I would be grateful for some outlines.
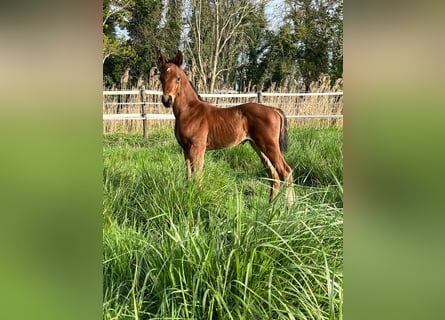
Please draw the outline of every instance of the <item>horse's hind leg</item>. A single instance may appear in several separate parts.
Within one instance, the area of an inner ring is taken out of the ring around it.
[[[292,185],[293,183],[292,169],[291,168],[284,159],[280,151],[276,150],[275,152],[269,153],[268,157],[277,171],[279,176],[280,180],[284,182],[286,187],[286,194],[287,206],[290,208],[295,201],[295,192]]]
[[[293,187],[293,183],[292,170],[290,170],[290,172],[285,175],[283,179],[285,181],[286,187],[286,193],[287,207],[289,208],[294,204],[295,200],[295,191]]]
[[[292,186],[293,181],[292,172],[291,168],[284,159],[280,151],[278,144],[273,144],[271,141],[267,144],[265,143],[259,146],[254,143],[252,145],[259,155],[262,160],[264,165],[268,169],[273,180],[271,194],[271,200],[273,200],[279,191],[280,185],[280,181],[284,182],[286,186],[286,194],[287,206],[290,208],[295,201],[295,194],[294,190]]]
[[[279,175],[277,171],[270,160],[266,155],[254,142],[250,142],[252,146],[259,156],[262,162],[268,173],[270,179],[271,187],[270,192],[269,201],[272,202],[274,198],[278,195],[280,187],[280,179]]]

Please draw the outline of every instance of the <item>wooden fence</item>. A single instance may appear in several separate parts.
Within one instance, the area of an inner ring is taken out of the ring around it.
[[[331,126],[343,126],[343,92],[305,93],[281,93],[259,92],[258,93],[224,94],[199,94],[203,99],[219,107],[228,107],[249,102],[256,102],[281,108],[285,113],[291,125],[315,124],[320,127]],[[171,109],[164,108],[161,102],[162,92],[142,89],[138,90],[127,90],[103,91],[103,109],[104,133],[121,132],[137,133],[142,131],[143,136],[147,136],[149,123],[153,129],[165,126],[167,123],[171,123],[174,118]]]

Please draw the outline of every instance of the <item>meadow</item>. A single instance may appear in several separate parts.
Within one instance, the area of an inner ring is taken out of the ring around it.
[[[129,134],[116,134],[104,135],[103,266],[103,319],[342,319],[343,291],[343,202],[342,155],[343,133],[341,128],[290,127],[289,132],[289,150],[284,156],[293,169],[297,201],[291,209],[286,208],[283,193],[272,204],[268,204],[269,182],[259,159],[248,143],[230,149],[206,152],[203,178],[200,183],[186,180],[183,156],[170,128],[150,132],[148,138]]]

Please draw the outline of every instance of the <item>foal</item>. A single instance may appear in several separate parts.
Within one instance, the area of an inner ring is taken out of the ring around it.
[[[281,181],[285,181],[286,187],[287,206],[291,206],[295,199],[294,191],[291,185],[293,181],[291,169],[282,156],[280,149],[287,150],[287,120],[282,110],[254,103],[248,103],[228,108],[219,108],[200,100],[197,93],[192,87],[181,67],[183,63],[183,55],[180,50],[172,60],[167,61],[159,50],[157,57],[157,63],[160,70],[160,79],[163,91],[162,102],[164,106],[168,108],[172,107],[175,118],[175,135],[178,142],[183,149],[186,163],[188,179],[195,173],[201,177],[205,151],[232,147],[248,140],[259,156],[268,173],[271,183],[270,202],[276,197],[279,191]]]

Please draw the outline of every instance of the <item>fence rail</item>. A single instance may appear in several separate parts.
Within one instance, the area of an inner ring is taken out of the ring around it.
[[[103,115],[103,120],[145,120],[143,119],[150,120],[174,120],[175,118],[173,114],[147,114],[144,116],[138,113],[129,113],[127,114],[107,114]],[[336,114],[332,115],[319,114],[317,115],[286,115],[286,118],[291,119],[304,119],[317,118],[321,119],[338,118],[343,118],[343,115]]]
[[[211,94],[203,93],[199,95],[209,102],[219,107],[227,107],[249,102],[257,102],[282,108],[288,119],[298,120],[305,119],[331,119],[332,122],[343,118],[343,92],[305,93],[281,93],[260,92],[256,93],[219,93]],[[139,126],[142,121],[142,126],[143,136],[147,135],[148,124],[147,121],[156,121],[175,120],[171,110],[163,108],[161,101],[162,91],[152,90],[147,90],[143,88],[139,90],[123,90],[103,91],[103,118],[105,131],[111,131],[107,123],[119,121],[130,121],[131,127]],[[134,121],[139,122],[139,124],[133,123]]]

